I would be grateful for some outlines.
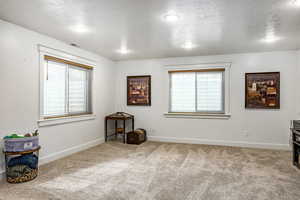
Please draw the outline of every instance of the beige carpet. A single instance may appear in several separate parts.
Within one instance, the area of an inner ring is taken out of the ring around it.
[[[121,144],[116,142],[109,142],[40,167],[40,176],[33,181],[16,185],[4,183],[0,183],[0,199],[19,200],[27,199],[40,200],[48,199],[55,200],[63,199],[78,200],[194,200],[217,200],[221,199],[234,200],[300,200],[300,171],[291,165],[291,153],[284,151],[260,150],[254,149],[185,144],[176,144],[149,142],[138,146]]]

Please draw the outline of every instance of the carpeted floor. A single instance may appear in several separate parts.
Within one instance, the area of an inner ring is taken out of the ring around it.
[[[300,171],[291,165],[291,153],[286,151],[280,151],[200,145],[148,142],[138,146],[114,142],[110,142],[53,162],[41,167],[39,177],[33,181],[17,185],[4,183],[0,183],[0,199],[19,200],[27,199],[38,200],[50,199],[56,200],[132,200],[224,200],[300,200]]]

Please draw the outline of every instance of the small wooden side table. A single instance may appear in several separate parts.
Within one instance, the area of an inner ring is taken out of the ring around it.
[[[108,136],[108,128],[107,123],[108,125],[108,120],[114,120],[115,122],[115,134],[114,134],[117,138],[118,130],[118,120],[123,120],[123,127],[122,131],[123,137],[123,143],[126,143],[126,120],[131,120],[132,122],[132,131],[134,131],[134,116],[130,114],[123,112],[118,112],[109,115],[105,117],[105,142],[107,142],[108,137],[109,137],[113,135]]]

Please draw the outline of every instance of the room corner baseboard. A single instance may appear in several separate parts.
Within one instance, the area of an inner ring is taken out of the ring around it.
[[[291,147],[287,144],[283,144],[263,143],[256,143],[240,141],[234,141],[214,140],[210,140],[194,138],[184,138],[168,137],[152,136],[148,136],[149,141],[165,142],[178,143],[197,144],[215,145],[226,146],[242,147],[253,148],[267,149],[282,150],[291,150]]]
[[[100,138],[102,139],[97,139],[83,144],[72,147],[59,152],[53,153],[52,154],[40,157],[39,161],[39,165],[42,165],[59,159],[75,153],[82,151],[87,149],[98,145],[104,143],[104,138]],[[5,177],[5,172],[6,171],[2,170],[0,172],[0,180],[4,179]]]

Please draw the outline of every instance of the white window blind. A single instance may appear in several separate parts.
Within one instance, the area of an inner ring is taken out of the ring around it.
[[[74,113],[86,112],[88,107],[87,106],[87,98],[88,100],[87,94],[88,74],[86,70],[84,70],[73,68],[69,68],[69,112]]]
[[[197,111],[200,112],[222,112],[223,110],[223,72],[198,72],[196,73],[197,79]]]
[[[64,64],[48,61],[48,63],[46,69],[47,73],[46,74],[46,80],[44,83],[44,114],[47,116],[54,115],[58,113],[62,115],[66,114],[66,76],[65,76],[67,68],[65,64]]]
[[[224,113],[224,79],[223,81],[224,74],[223,70],[202,71],[173,72],[169,73],[170,79],[170,112],[188,112],[211,113]]]
[[[75,115],[82,114],[86,114],[91,113],[91,74],[92,70],[83,67],[79,67],[63,62],[49,60],[45,60],[45,69],[44,92],[43,117],[46,118]]]
[[[195,73],[191,72],[184,72],[180,73],[175,73],[171,74],[171,111],[174,112],[195,112],[195,100],[196,102],[195,95],[195,77]]]

